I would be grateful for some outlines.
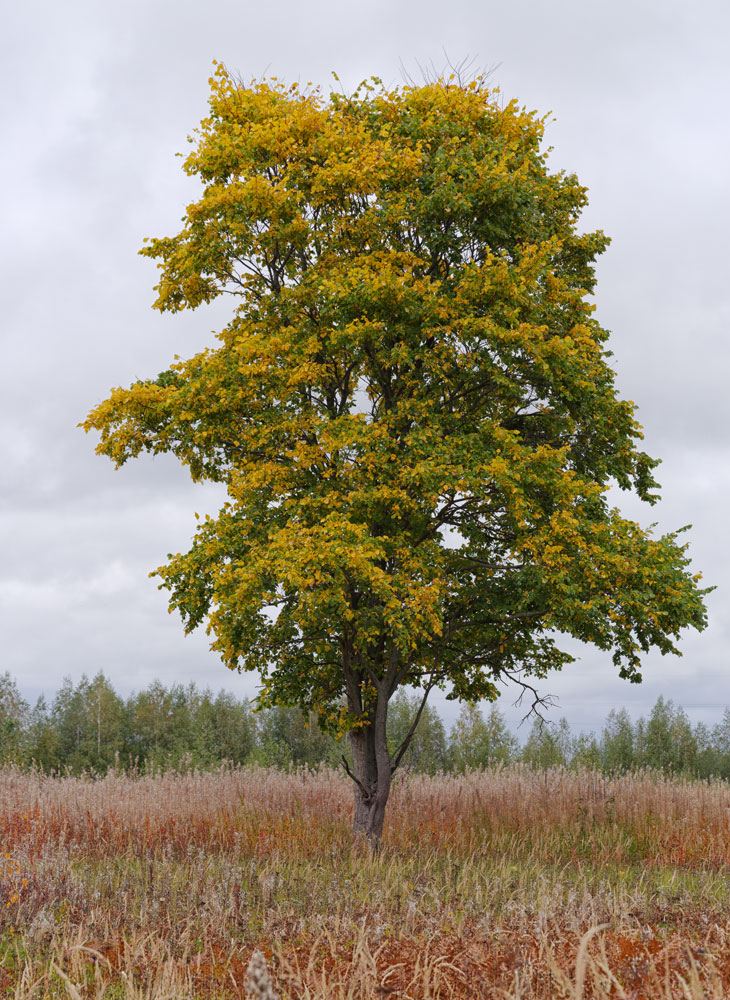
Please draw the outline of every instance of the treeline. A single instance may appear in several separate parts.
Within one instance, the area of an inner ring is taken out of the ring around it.
[[[308,719],[297,709],[282,707],[257,711],[247,699],[178,684],[167,687],[158,682],[124,700],[102,673],[74,684],[67,678],[49,705],[43,697],[31,709],[11,676],[0,674],[0,764],[14,763],[22,767],[36,766],[47,772],[105,772],[111,767],[140,769],[183,767],[211,768],[223,762],[284,766],[337,765],[348,748],[320,732],[313,717]],[[690,776],[730,778],[730,709],[726,709],[720,722],[711,729],[701,723],[693,727],[683,710],[660,697],[648,717],[632,722],[626,710],[610,711],[600,734],[573,734],[565,718],[554,724],[535,721],[523,745],[510,730],[496,704],[485,709],[465,704],[449,733],[434,707],[426,705],[404,763],[413,770],[433,773],[521,762],[539,768],[561,765],[569,767],[586,766],[610,773],[623,773],[647,767]],[[419,703],[417,696],[399,693],[390,705],[389,736],[394,751],[409,731]]]

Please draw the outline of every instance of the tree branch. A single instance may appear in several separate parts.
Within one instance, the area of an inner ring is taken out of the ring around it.
[[[513,704],[517,707],[521,706],[522,700],[528,691],[532,697],[532,704],[527,712],[523,717],[520,724],[526,721],[533,714],[544,722],[546,721],[539,708],[547,708],[552,707],[555,703],[555,698],[551,695],[540,696],[536,688],[532,685],[518,677],[513,672],[503,669],[500,672],[501,676],[506,677],[522,689],[519,695]]]
[[[372,793],[368,791],[359,779],[354,774],[351,770],[347,761],[344,755],[341,755],[341,760],[347,774],[359,788],[363,796],[364,801],[369,804],[372,798]]]
[[[407,734],[395,756],[395,760],[391,759],[391,775],[395,772],[399,765],[412,740],[419,722],[429,694],[436,682],[431,681],[426,688],[420,705]]]

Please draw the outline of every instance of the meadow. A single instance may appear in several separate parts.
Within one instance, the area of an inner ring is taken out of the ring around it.
[[[586,770],[537,770],[516,764],[457,776],[403,775],[393,788],[382,851],[375,857],[352,843],[352,790],[341,772],[224,767],[208,772],[55,777],[8,767],[0,772],[0,996],[19,1000],[227,1000],[276,994],[288,1000],[487,998],[491,1000],[717,998],[730,996],[730,786],[726,782],[678,780],[647,771],[610,779]],[[274,985],[256,985],[248,970],[255,951],[261,950]]]

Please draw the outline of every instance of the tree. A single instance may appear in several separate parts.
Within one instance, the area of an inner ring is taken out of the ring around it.
[[[612,709],[608,715],[601,736],[601,752],[603,769],[609,773],[626,773],[636,766],[636,762],[634,729],[629,715],[625,708],[618,710]]]
[[[443,723],[436,710],[427,703],[423,708],[403,758],[403,763],[416,771],[432,774],[447,769],[447,746],[446,735]],[[409,694],[402,690],[394,696],[389,705],[388,722],[388,744],[391,754],[398,751],[407,738],[414,720],[419,711],[421,698],[415,693]]]
[[[538,680],[573,660],[556,641],[562,632],[610,651],[622,677],[640,680],[640,655],[652,648],[674,653],[680,629],[706,625],[702,594],[675,533],[656,537],[609,506],[606,492],[613,483],[654,503],[654,461],[641,451],[633,404],[617,398],[603,330],[593,316],[594,259],[608,244],[602,232],[580,233],[576,225],[587,194],[573,175],[548,171],[542,119],[489,91],[484,81],[443,80],[388,91],[374,80],[349,97],[264,81],[244,86],[218,65],[211,83],[210,113],[192,139],[184,170],[202,181],[203,195],[187,207],[179,234],[148,241],[140,253],[159,262],[156,309],[177,313],[230,293],[236,307],[215,345],[153,377],[113,391],[81,425],[102,435],[96,449],[119,465],[143,452],[173,454],[195,479],[226,484],[229,497],[218,515],[200,522],[191,547],[156,570],[188,632],[204,623],[228,667],[261,672],[263,704],[300,705],[332,733],[350,736],[356,831],[379,843],[392,778],[414,730],[393,753],[387,746],[389,700],[404,684],[419,689],[424,700],[436,685],[458,700],[495,699],[501,682]]]
[[[725,778],[730,777],[730,708],[725,707],[721,721],[713,727],[711,739],[714,750],[717,756],[717,774]]]
[[[32,763],[47,772],[53,771],[63,763],[60,759],[59,747],[60,743],[59,736],[45,698],[42,694],[37,700],[29,715],[28,722],[28,740],[26,754],[26,763]]]
[[[29,717],[29,706],[20,693],[16,682],[7,670],[0,678],[0,765],[12,761],[19,764],[23,752]]]
[[[101,671],[90,681],[84,674],[75,688],[70,678],[65,678],[54,699],[51,710],[51,721],[56,733],[53,748],[55,755],[47,762],[53,767],[67,766],[74,772],[88,770],[103,773],[114,764],[119,749],[123,715],[123,703]]]
[[[570,764],[574,768],[583,768],[599,772],[602,766],[602,759],[601,748],[594,734],[582,732],[572,740],[572,752]]]
[[[212,704],[217,744],[217,759],[221,761],[226,760],[236,764],[243,764],[250,755],[255,745],[256,729],[248,701],[239,701],[228,692],[220,691]]]
[[[538,717],[534,722],[530,733],[521,754],[522,761],[534,767],[543,769],[559,766],[565,767],[571,762],[574,751],[574,743],[568,722],[565,718],[561,718],[557,724],[549,723]]]
[[[259,729],[259,737],[260,743],[254,757],[262,764],[285,766],[289,765],[314,767],[336,757],[334,753],[333,740],[318,728],[316,717],[312,714],[308,717],[295,707],[276,706],[262,714]]]
[[[451,732],[450,745],[451,762],[455,770],[463,772],[468,768],[482,768],[499,763],[508,764],[517,758],[519,745],[516,737],[509,731],[504,718],[495,705],[491,705],[486,720],[477,705],[465,703]]]
[[[693,771],[696,763],[697,745],[689,720],[683,709],[674,706],[673,702],[660,696],[657,700],[643,729],[643,763],[653,768],[672,771],[676,773]]]
[[[696,747],[694,774],[699,777],[705,779],[712,777],[727,777],[721,754],[713,743],[712,735],[708,727],[700,721],[694,728],[694,739]]]
[[[187,685],[175,684],[168,689],[157,679],[147,689],[132,696],[127,702],[128,749],[131,757],[149,765],[164,767],[178,764],[189,757],[193,748],[193,717],[200,698],[194,684]]]

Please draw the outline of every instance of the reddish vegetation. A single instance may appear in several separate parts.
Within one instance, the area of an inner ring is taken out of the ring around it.
[[[718,998],[730,995],[730,885],[730,786],[674,781],[647,774],[610,781],[592,774],[512,768],[456,777],[408,777],[394,789],[383,851],[376,859],[352,849],[350,787],[343,775],[223,769],[216,773],[133,777],[112,774],[101,780],[47,777],[5,770],[0,779],[0,996],[32,996],[166,1000],[243,998],[247,964],[254,948],[263,947],[282,998],[522,998]]]

